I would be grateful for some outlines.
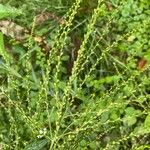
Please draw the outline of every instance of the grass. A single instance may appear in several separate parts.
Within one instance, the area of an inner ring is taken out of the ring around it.
[[[142,150],[150,148],[149,138],[150,134],[149,93],[149,46],[149,12],[150,2],[145,0],[141,1],[128,0],[115,1],[111,0],[106,2],[102,0],[94,1],[83,0],[67,1],[60,0],[49,2],[48,0],[40,1],[36,0],[28,1],[29,0],[21,1],[12,0],[10,1],[1,1],[1,21],[10,19],[14,22],[29,32],[25,34],[25,39],[18,41],[15,33],[13,38],[9,33],[4,33],[1,25],[0,44],[0,79],[1,83],[0,90],[0,143],[1,149],[16,150],[48,150],[62,149],[75,150],[100,150],[121,150]],[[45,13],[49,14],[49,18],[38,25],[36,21],[37,15]]]

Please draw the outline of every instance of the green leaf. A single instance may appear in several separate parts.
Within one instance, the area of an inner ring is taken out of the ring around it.
[[[123,120],[123,121],[125,125],[130,126],[134,125],[137,121],[136,117],[131,116],[133,117],[127,116],[125,116]]]
[[[133,125],[137,122],[137,118],[136,117],[138,113],[139,115],[140,111],[138,110],[136,110],[132,107],[127,107],[125,111],[126,113],[126,114],[124,118],[124,123],[128,125],[128,126],[132,126]]]
[[[146,150],[150,149],[150,145],[142,145],[133,150],[145,150],[148,149]]]
[[[149,128],[150,131],[150,113],[149,113],[146,118],[144,123],[144,127]]]
[[[101,122],[104,123],[109,119],[109,112],[107,111],[103,113],[102,112],[101,118]]]
[[[15,17],[23,13],[22,12],[22,11],[10,6],[5,6],[1,4],[0,5],[0,19],[2,19],[8,17]]]
[[[13,75],[19,78],[22,78],[22,76],[13,68],[9,66],[2,63],[2,66],[1,64],[0,69],[3,69],[6,73],[9,72],[9,74]]]
[[[135,109],[132,107],[127,107],[125,111],[127,115],[131,116],[135,114]]]
[[[86,140],[82,140],[81,142],[80,140],[80,146],[82,147],[86,147],[87,145],[87,141]]]
[[[43,139],[43,140],[36,141],[26,146],[24,150],[42,150],[44,147],[48,142],[48,140],[47,139]]]
[[[4,43],[3,36],[2,32],[0,32],[0,54],[2,54],[5,48],[4,47]]]
[[[149,51],[150,49],[146,50],[148,51],[145,55],[144,57],[150,65],[150,52]]]
[[[63,56],[62,56],[61,60],[64,61],[68,61],[70,57],[67,55]]]
[[[10,57],[6,51],[4,45],[3,33],[1,31],[0,34],[0,54],[4,59],[7,63],[8,62],[10,61]]]
[[[119,113],[118,115],[117,111],[112,111],[114,112],[111,112],[110,118],[113,120],[115,120],[119,118]]]
[[[131,42],[135,40],[133,39],[137,38],[133,35],[132,35],[128,37],[127,41]]]
[[[95,143],[94,141],[90,143],[89,146],[92,150],[95,150],[97,146],[96,145],[96,141]]]
[[[129,9],[130,11],[130,6],[128,4],[122,11],[122,16],[125,17],[129,16],[130,13]]]

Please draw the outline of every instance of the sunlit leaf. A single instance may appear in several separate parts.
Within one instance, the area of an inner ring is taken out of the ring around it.
[[[21,10],[19,10],[13,7],[7,6],[0,4],[0,19],[2,19],[8,17],[14,17],[19,15],[22,14]]]

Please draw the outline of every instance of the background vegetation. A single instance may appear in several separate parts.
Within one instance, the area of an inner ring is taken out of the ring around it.
[[[5,34],[0,26],[1,31],[0,36],[0,111],[0,149],[14,150],[56,150],[100,150],[145,150],[150,149],[150,82],[149,78],[150,74],[149,66],[150,62],[150,0],[144,0],[50,0],[0,0],[0,22],[3,20],[10,20],[30,31],[26,35],[25,39],[21,40],[11,37],[9,33]],[[48,12],[50,15],[49,19],[36,25],[36,16],[44,12]]]

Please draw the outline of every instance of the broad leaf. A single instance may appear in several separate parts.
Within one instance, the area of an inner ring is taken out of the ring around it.
[[[46,140],[48,139],[42,139],[44,140],[39,140],[29,144],[29,145],[26,146],[24,150],[42,150],[44,148],[48,141]]]

